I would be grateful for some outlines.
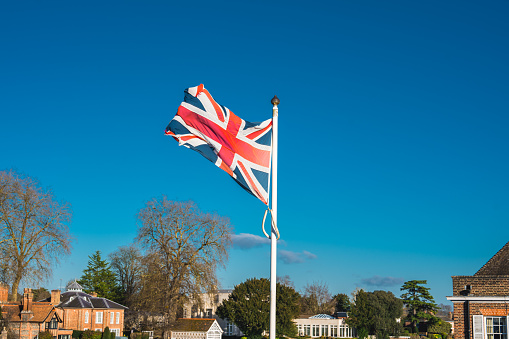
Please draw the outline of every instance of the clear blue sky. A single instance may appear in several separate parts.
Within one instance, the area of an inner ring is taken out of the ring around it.
[[[250,277],[269,277],[269,245],[259,242],[264,205],[244,191],[222,171],[196,153],[180,146],[163,132],[183,98],[183,89],[203,83],[217,101],[248,121],[260,121],[271,117],[270,100],[276,93],[280,99],[279,226],[282,237],[278,275],[289,275],[298,289],[314,281],[325,281],[333,293],[349,293],[357,287],[390,290],[398,295],[403,280],[426,279],[438,303],[453,293],[451,275],[472,275],[509,240],[509,19],[509,1],[352,1],[85,1],[3,1],[0,12],[0,169],[12,168],[36,178],[53,189],[57,198],[72,203],[74,214],[71,231],[75,238],[72,255],[54,270],[54,279],[41,285],[56,289],[60,283],[81,275],[90,254],[97,250],[108,253],[133,241],[137,228],[135,215],[147,200],[164,194],[175,200],[194,200],[203,211],[215,211],[230,218],[238,236],[227,269],[219,272],[223,288],[232,287]]]

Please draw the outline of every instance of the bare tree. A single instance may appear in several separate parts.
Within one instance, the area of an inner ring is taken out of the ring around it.
[[[139,290],[140,286],[142,257],[139,248],[132,244],[128,246],[121,246],[114,252],[109,255],[111,268],[115,273],[125,299],[125,305],[130,307],[130,299],[132,299]]]
[[[164,197],[149,201],[144,208],[139,211],[138,217],[140,224],[137,239],[147,252],[144,258],[144,265],[147,269],[142,278],[141,304],[140,308],[155,310],[154,306],[166,316],[166,321],[174,321],[178,305],[186,298],[199,299],[200,293],[209,292],[217,288],[216,267],[224,266],[228,258],[228,250],[231,244],[231,236],[232,228],[228,219],[215,214],[201,213],[193,202],[173,202]]]
[[[0,240],[0,253],[4,278],[12,282],[12,299],[16,302],[18,288],[22,279],[27,282],[39,282],[49,277],[52,272],[52,265],[58,263],[62,256],[70,254],[70,247],[71,238],[68,227],[71,222],[71,207],[66,203],[61,203],[56,201],[51,190],[42,188],[37,180],[17,173],[13,171],[0,171]]]
[[[304,287],[304,291],[303,296],[301,299],[301,309],[302,313],[319,314],[319,313],[330,314],[334,311],[334,304],[330,293],[327,284],[324,282],[316,281],[311,284],[307,283]]]
[[[282,276],[277,276],[276,281],[280,284],[295,289],[294,283],[291,280],[289,275],[286,275]]]

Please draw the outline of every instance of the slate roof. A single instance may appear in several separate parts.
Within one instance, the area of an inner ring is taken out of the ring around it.
[[[99,297],[94,297],[84,292],[78,291],[68,291],[61,294],[61,303],[54,307],[69,308],[91,308],[114,309],[128,309],[124,306],[105,298]],[[43,300],[45,301],[49,301],[52,299],[50,298]]]
[[[189,318],[183,319],[185,318],[181,318],[176,321],[176,323],[171,327],[171,331],[180,332],[207,332],[216,320],[215,319]]]
[[[480,269],[473,276],[490,276],[509,275],[509,241]]]
[[[75,280],[66,286],[67,291],[74,290],[82,291],[83,289],[83,287]]]

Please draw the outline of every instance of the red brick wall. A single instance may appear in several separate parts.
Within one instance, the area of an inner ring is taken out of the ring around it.
[[[497,316],[507,316],[509,313],[509,304],[503,303],[487,303],[467,302],[469,303],[461,302],[454,302],[454,318],[455,338],[458,339],[472,339],[472,315]],[[468,309],[468,324],[465,323],[465,315]],[[469,333],[467,338],[466,334],[466,329]]]
[[[101,329],[103,332],[106,326],[112,329],[119,328],[121,334],[123,330],[124,310],[115,309],[111,311],[108,309],[58,309],[57,311],[63,319],[64,323],[62,327],[66,329],[84,330],[86,328],[92,330]],[[103,319],[102,324],[96,324],[96,312],[103,312]],[[116,312],[120,312],[119,324],[116,323]],[[85,314],[88,310],[89,314],[88,323],[85,323]],[[110,312],[113,312],[113,324],[110,323]]]
[[[509,296],[509,275],[504,276],[453,276],[453,295],[457,296],[461,295],[461,292],[465,290],[465,285],[470,285],[471,289],[468,295],[473,296]]]
[[[9,286],[6,285],[2,283],[0,283],[0,303],[5,303],[9,300],[8,299]]]
[[[453,276],[453,296],[459,296],[463,295],[468,296],[509,296],[509,276]],[[509,305],[504,303],[485,303],[468,301],[470,302],[454,302],[454,317],[455,339],[472,339],[472,315],[499,315],[503,316],[508,315]],[[471,290],[466,293],[465,285],[470,285]]]

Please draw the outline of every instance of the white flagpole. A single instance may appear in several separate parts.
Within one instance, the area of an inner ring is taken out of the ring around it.
[[[278,236],[276,231],[277,227],[277,162],[278,140],[278,105],[280,102],[276,95],[271,101],[273,105],[272,136],[272,197],[271,201],[272,211],[271,236],[270,238],[271,242],[271,255],[270,278],[270,322],[269,339],[275,339],[276,331],[276,283],[277,277],[276,273],[277,251],[277,240]],[[275,224],[276,230],[274,227]]]

